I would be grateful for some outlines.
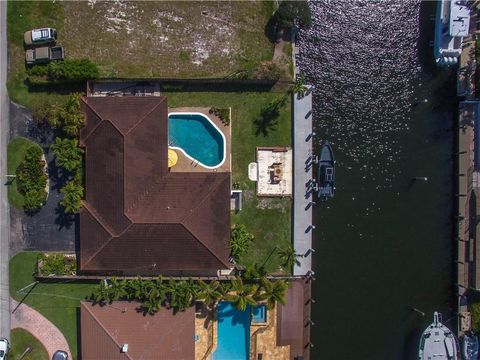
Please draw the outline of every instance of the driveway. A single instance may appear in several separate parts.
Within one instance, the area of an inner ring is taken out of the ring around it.
[[[20,304],[16,301],[12,299],[11,304],[12,313],[11,324],[12,329],[17,328],[22,328],[26,330],[36,337],[45,347],[51,359],[53,355],[57,350],[62,350],[67,352],[69,356],[69,359],[73,359],[67,342],[64,336],[56,326],[38,312],[25,304]]]
[[[76,232],[78,217],[63,213],[63,208],[59,205],[59,201],[62,197],[58,190],[66,183],[60,169],[56,165],[50,147],[55,137],[55,132],[47,126],[40,125],[32,120],[31,112],[26,108],[10,102],[10,130],[9,134],[10,140],[16,137],[24,137],[36,142],[43,148],[48,163],[50,186],[47,202],[37,213],[30,215],[12,206],[10,210],[11,232],[10,246],[12,255],[22,250],[57,251],[76,251]]]

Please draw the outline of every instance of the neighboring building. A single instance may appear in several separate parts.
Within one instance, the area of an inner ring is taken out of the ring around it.
[[[168,166],[168,110],[166,97],[83,97],[82,107],[86,117],[86,123],[80,134],[80,144],[85,147],[85,187],[86,195],[80,215],[80,248],[79,271],[83,273],[129,275],[216,275],[218,270],[230,268],[227,245],[230,233],[230,172],[170,172]]]
[[[195,358],[195,315],[193,307],[175,314],[170,310],[163,309],[153,316],[143,314],[137,311],[138,304],[118,301],[109,305],[101,306],[92,304],[88,302],[81,302],[81,358],[85,360],[97,360],[101,359],[118,360],[144,360],[155,359],[186,360]]]

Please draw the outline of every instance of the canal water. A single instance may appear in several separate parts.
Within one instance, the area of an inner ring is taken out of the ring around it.
[[[454,310],[452,216],[454,117],[456,108],[454,71],[438,71],[432,63],[432,50],[429,43],[433,38],[435,4],[431,2],[368,0],[364,1],[326,1],[310,2],[314,19],[313,27],[300,33],[301,51],[299,65],[310,83],[314,84],[314,113],[317,143],[326,140],[332,142],[337,162],[337,182],[335,198],[327,203],[317,205],[314,215],[316,227],[313,241],[315,250],[314,267],[315,274],[312,338],[312,359],[369,359],[390,360],[416,359],[419,335],[432,320],[434,310],[442,312],[446,325],[455,328]],[[428,177],[428,182],[411,180],[415,177]],[[410,309],[418,308],[425,316]]]

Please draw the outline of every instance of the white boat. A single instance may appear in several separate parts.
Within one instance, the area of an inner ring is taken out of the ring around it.
[[[420,342],[418,360],[457,360],[461,359],[459,352],[459,346],[458,341],[454,334],[441,322],[441,314],[435,311],[433,323],[428,326],[422,334]]]
[[[462,46],[463,38],[469,35],[470,12],[466,0],[438,0],[437,5],[434,46],[434,52],[435,60],[438,66],[448,66],[456,64],[462,51]]]

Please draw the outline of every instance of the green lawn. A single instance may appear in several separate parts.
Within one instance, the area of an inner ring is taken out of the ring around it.
[[[19,137],[14,139],[8,144],[7,153],[7,167],[9,175],[15,175],[16,170],[24,158],[27,150],[31,146],[37,146],[40,148],[36,143],[29,140],[25,138]],[[8,182],[8,195],[9,203],[15,207],[19,209],[23,209],[24,200],[24,196],[18,192],[15,179],[10,178]]]
[[[17,291],[34,282],[33,274],[35,269],[38,252],[21,252],[14,256],[10,262],[10,291],[11,295],[16,301],[22,301],[37,310],[57,326],[66,338],[73,356],[76,357],[77,351],[77,342],[79,325],[77,317],[77,312],[79,309],[79,302],[87,297],[91,294],[94,284],[88,283],[40,283],[33,287],[26,297],[24,292],[20,293]]]
[[[273,11],[273,1],[241,2],[204,2],[192,1],[170,2],[94,2],[9,1],[7,5],[9,73],[7,85],[10,97],[14,101],[30,108],[42,103],[46,99],[62,101],[65,90],[54,92],[30,92],[25,82],[26,74],[24,60],[23,35],[25,31],[40,27],[55,27],[58,31],[58,44],[64,46],[68,58],[88,58],[98,65],[101,77],[126,78],[197,78],[224,77],[272,60],[274,47],[265,35],[264,29]]]
[[[36,338],[32,334],[25,330],[20,328],[16,328],[11,331],[11,349],[9,353],[9,358],[13,360],[19,359],[26,349],[28,348],[32,349],[21,359],[26,360],[48,360],[49,358],[47,351],[41,342]]]
[[[171,92],[165,93],[170,107],[190,106],[219,107],[232,107],[232,182],[238,182],[244,194],[243,210],[232,216],[232,223],[244,223],[254,235],[256,240],[252,249],[240,262],[244,264],[263,263],[275,246],[284,247],[291,243],[291,200],[278,198],[258,200],[255,195],[255,183],[249,180],[247,169],[250,162],[255,161],[255,146],[291,146],[291,113],[289,97],[286,105],[281,109],[280,114],[275,124],[267,128],[266,134],[259,132],[255,121],[260,118],[261,110],[272,101],[284,97],[285,93],[267,92],[218,93],[212,92]],[[266,264],[268,271],[278,271],[280,263],[278,258],[273,254]]]

